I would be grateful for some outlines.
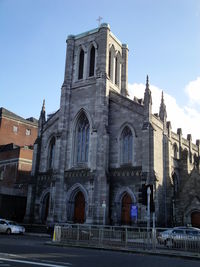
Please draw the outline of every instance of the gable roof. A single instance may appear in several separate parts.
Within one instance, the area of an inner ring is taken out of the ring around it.
[[[25,119],[10,111],[2,107],[0,109],[0,118],[5,117],[20,121],[27,124],[27,123],[32,125],[34,126],[38,126],[38,120],[32,117],[30,118]]]

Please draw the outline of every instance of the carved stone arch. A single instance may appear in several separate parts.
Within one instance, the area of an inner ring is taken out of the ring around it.
[[[195,196],[194,197],[187,207],[185,207],[184,212],[184,222],[185,224],[189,224],[195,227],[200,227],[200,201],[199,197]],[[195,222],[198,224],[193,224],[195,223],[193,219],[192,214],[195,214],[193,213],[198,213],[198,222]]]
[[[124,194],[127,193],[129,194],[134,204],[135,202],[136,204],[136,198],[134,194],[130,188],[126,186],[127,187],[123,186],[125,187],[122,187],[118,190],[116,195],[115,198],[115,203],[119,203],[121,200]]]
[[[120,127],[118,133],[118,140],[120,140],[122,132],[125,127],[129,127],[132,132],[133,136],[136,137],[137,137],[137,133],[135,127],[131,124],[128,122],[124,122]]]
[[[90,115],[89,111],[87,109],[83,108],[81,108],[76,114],[74,117],[73,122],[73,126],[72,128],[74,133],[79,117],[80,119],[80,117],[83,112],[86,116],[89,122],[90,126],[91,130],[92,129],[94,125],[92,117]]]
[[[66,196],[67,214],[67,221],[73,222],[74,212],[75,207],[74,205],[76,196],[80,191],[83,195],[85,200],[85,216],[84,220],[86,220],[88,212],[88,204],[89,198],[87,190],[84,187],[84,186],[79,183],[76,183],[69,189]]]
[[[131,204],[136,204],[136,198],[134,194],[130,188],[123,186],[125,187],[121,187],[117,192],[114,199],[113,211],[112,215],[112,219],[114,224],[121,224],[122,222],[122,209],[123,201],[124,197],[129,196],[131,200]],[[134,223],[132,222],[131,221],[131,217],[130,219],[130,224]],[[129,205],[129,213],[131,207]]]
[[[115,52],[116,51],[115,47],[113,43],[109,43],[109,50],[113,50]]]
[[[40,219],[42,223],[45,223],[48,215],[49,210],[50,198],[50,188],[46,188],[48,189],[45,189],[42,193],[40,197],[39,204],[40,202],[40,209],[39,213],[40,215]],[[48,203],[46,202],[47,200],[48,202]]]

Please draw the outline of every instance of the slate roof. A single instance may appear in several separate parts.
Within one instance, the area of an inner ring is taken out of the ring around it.
[[[35,126],[38,126],[38,120],[32,117],[25,119],[10,111],[2,107],[0,109],[0,118],[5,117],[6,117],[17,120],[22,121],[20,122],[31,124]]]

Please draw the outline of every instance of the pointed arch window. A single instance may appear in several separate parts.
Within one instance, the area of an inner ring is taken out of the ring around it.
[[[83,113],[82,113],[78,121],[76,129],[76,159],[77,163],[86,163],[88,162],[89,146],[89,137],[90,129],[89,122],[85,114]]]
[[[122,132],[121,139],[122,155],[122,164],[127,164],[132,163],[133,146],[133,136],[131,131],[129,127],[126,126]]]
[[[82,48],[79,55],[79,64],[78,75],[78,79],[83,79],[83,75],[84,65],[84,52]]]
[[[178,147],[176,143],[173,145],[173,155],[174,159],[177,159],[178,157]]]
[[[109,51],[109,65],[108,74],[111,79],[111,51]]]
[[[89,73],[89,77],[90,77],[94,76],[95,64],[95,48],[96,47],[92,46],[90,52],[90,60]]]
[[[53,137],[50,142],[49,147],[48,163],[48,169],[53,169],[53,166],[55,154],[55,137]]]
[[[115,84],[118,85],[118,59],[116,56],[115,61]]]
[[[176,174],[177,173],[173,173],[172,177],[173,181],[173,194],[175,198],[179,190],[179,183],[178,178]]]

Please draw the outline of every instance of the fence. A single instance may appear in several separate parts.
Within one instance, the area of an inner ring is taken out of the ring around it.
[[[160,232],[167,230],[162,228],[157,228],[153,231],[152,227],[148,233],[147,228],[127,227],[107,226],[89,225],[71,224],[69,225],[59,225],[55,226],[54,230],[53,241],[56,242],[72,244],[79,245],[109,248],[119,247],[129,249],[138,248],[136,249],[164,250],[168,249],[173,250],[182,250],[200,253],[200,237],[188,237],[176,236],[176,240],[168,239],[163,242],[158,242],[157,238]]]

